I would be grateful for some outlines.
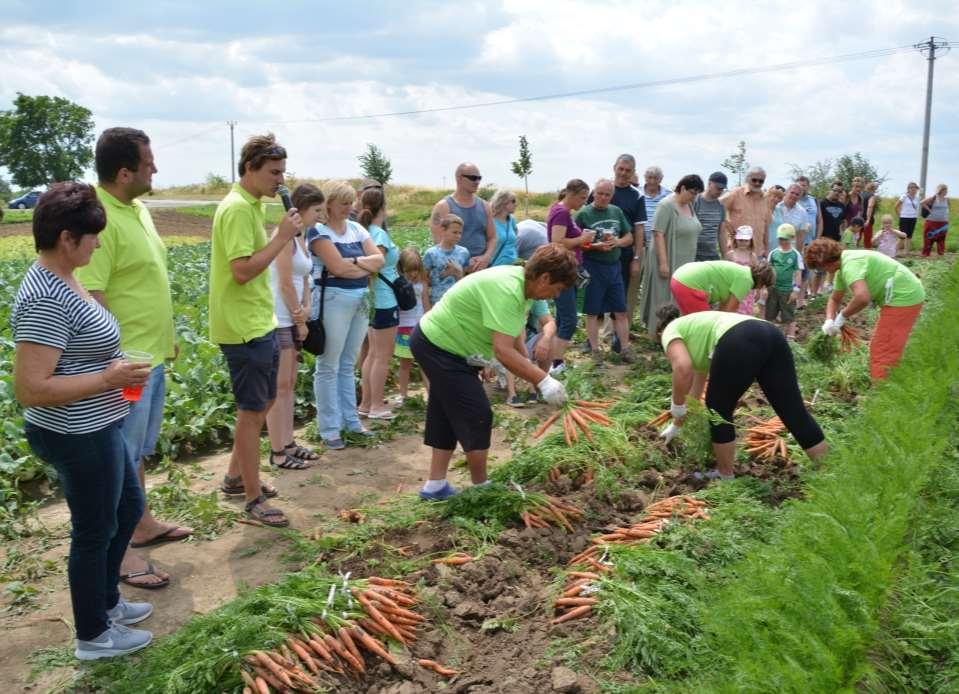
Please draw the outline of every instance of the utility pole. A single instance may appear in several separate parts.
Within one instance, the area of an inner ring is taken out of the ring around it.
[[[920,186],[921,196],[927,195],[926,189],[930,132],[934,68],[934,64],[937,57],[937,50],[942,55],[950,49],[949,42],[940,37],[931,36],[928,41],[917,43],[914,47],[927,57],[928,65],[924,127],[921,159]]]
[[[234,129],[237,123],[236,121],[231,120],[226,122],[230,129],[230,148],[231,152],[230,159],[231,159],[230,163],[231,183],[235,183],[236,177],[235,155],[234,134]]]

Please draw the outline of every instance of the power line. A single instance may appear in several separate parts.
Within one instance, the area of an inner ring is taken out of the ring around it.
[[[915,49],[914,45],[906,45],[827,57],[795,61],[760,67],[737,69],[721,72],[595,88],[575,91],[506,99],[467,104],[401,111],[357,115],[274,121],[262,121],[271,124],[288,124],[347,121],[426,114],[483,108],[521,103],[569,98],[599,94],[691,83],[741,76],[770,73],[812,66],[883,57]]]

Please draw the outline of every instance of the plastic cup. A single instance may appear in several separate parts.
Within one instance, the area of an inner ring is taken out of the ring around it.
[[[135,350],[129,350],[124,353],[124,360],[131,363],[148,363],[152,364],[153,354]],[[124,400],[131,402],[139,401],[142,395],[143,385],[138,386],[127,386],[122,389],[122,396]]]

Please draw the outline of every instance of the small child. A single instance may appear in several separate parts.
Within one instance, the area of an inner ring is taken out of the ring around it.
[[[859,216],[854,216],[849,222],[849,224],[843,234],[843,244],[849,248],[858,247],[862,238],[863,230],[865,224],[863,218]]]
[[[462,279],[465,268],[469,266],[470,256],[469,251],[458,243],[462,237],[463,220],[455,214],[447,214],[440,223],[442,229],[440,242],[427,250],[423,256],[423,267],[428,274],[430,303],[435,305],[457,280]]]
[[[779,226],[777,230],[778,247],[770,252],[768,260],[776,273],[776,284],[769,289],[765,310],[765,319],[771,322],[778,319],[783,323],[787,339],[795,339],[796,330],[795,317],[795,308],[801,294],[801,282],[804,266],[801,254],[792,246],[796,233],[793,225],[785,223]]]
[[[754,232],[751,226],[744,225],[737,228],[735,234],[735,247],[727,252],[726,259],[741,265],[752,266],[759,262],[754,252],[753,239]],[[740,304],[737,313],[752,316],[757,291],[751,290]]]
[[[873,246],[880,252],[892,258],[896,257],[901,240],[907,238],[907,234],[897,229],[894,229],[892,225],[893,219],[890,214],[884,214],[881,218],[881,230],[873,239]]]
[[[421,257],[415,248],[411,247],[403,249],[398,259],[397,270],[412,283],[417,297],[417,304],[412,310],[399,310],[399,323],[395,340],[394,354],[399,358],[399,368],[397,379],[400,394],[393,403],[397,406],[401,406],[408,395],[408,388],[411,368],[414,361],[410,348],[410,338],[412,331],[424,313],[430,309],[429,280]],[[422,375],[424,386],[428,391],[428,380]]]

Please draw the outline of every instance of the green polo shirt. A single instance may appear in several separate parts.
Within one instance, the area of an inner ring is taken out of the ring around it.
[[[847,250],[842,252],[840,267],[835,276],[834,287],[836,291],[844,291],[857,281],[864,280],[872,300],[876,305],[897,307],[912,306],[923,302],[925,298],[924,289],[919,279],[907,268],[897,261],[877,251],[867,250]]]
[[[515,337],[521,334],[533,302],[525,298],[524,267],[508,265],[495,267],[468,275],[453,285],[436,305],[420,319],[419,328],[434,346],[461,357],[479,356],[488,360],[493,354],[492,336],[494,331]]]
[[[681,265],[674,273],[672,277],[688,288],[706,292],[710,303],[725,302],[731,294],[742,302],[754,286],[750,267],[724,260],[691,262]]]
[[[680,317],[669,323],[663,332],[661,340],[664,352],[672,341],[678,339],[683,341],[689,353],[695,371],[708,373],[713,352],[721,337],[731,328],[746,320],[761,320],[756,318],[742,314],[720,311],[701,311]]]
[[[89,264],[76,270],[76,277],[87,290],[103,293],[110,311],[117,318],[121,335],[121,349],[144,351],[154,355],[153,367],[174,356],[174,323],[167,268],[167,249],[158,234],[146,206],[137,199],[126,205],[98,185],[96,192],[106,211],[107,223],[99,238],[100,247],[94,251]]]
[[[211,255],[209,275],[209,339],[218,344],[240,344],[265,335],[275,328],[277,324],[274,313],[274,300],[269,279],[269,271],[265,270],[245,284],[240,284],[234,279],[230,264],[232,260],[251,256],[269,243],[265,228],[265,211],[262,202],[252,196],[238,184],[234,184],[231,190],[218,206],[214,216],[211,237]]]

